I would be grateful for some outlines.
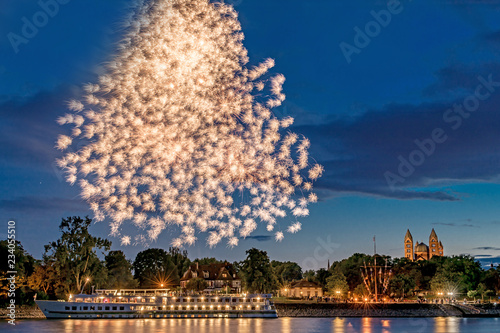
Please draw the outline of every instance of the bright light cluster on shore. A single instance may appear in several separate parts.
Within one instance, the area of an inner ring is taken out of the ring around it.
[[[271,110],[285,100],[282,88],[285,78],[280,74],[268,78],[267,71],[275,65],[271,58],[252,68],[247,68],[247,51],[242,44],[243,36],[234,8],[222,3],[213,4],[206,0],[158,0],[138,2],[135,12],[128,21],[129,26],[118,53],[108,66],[107,73],[99,78],[98,83],[84,85],[85,94],[81,101],[70,101],[69,108],[72,112],[57,119],[60,125],[73,125],[71,134],[59,136],[56,147],[67,152],[57,163],[66,171],[68,183],[80,185],[82,197],[88,201],[97,221],[110,217],[112,235],[122,239],[122,244],[139,243],[154,240],[170,225],[176,225],[183,233],[171,242],[173,246],[193,245],[199,233],[208,233],[207,242],[211,247],[226,239],[228,246],[237,246],[240,238],[249,236],[257,227],[258,223],[266,223],[268,232],[273,232],[277,241],[283,240],[283,230],[293,234],[302,228],[297,219],[308,215],[308,204],[318,199],[312,191],[312,182],[323,174],[322,166],[309,164],[309,140],[291,132],[281,130],[293,124],[293,118],[276,119]],[[139,229],[136,236],[123,234],[122,224],[129,221]],[[294,216],[289,226],[282,230],[276,220],[286,217],[289,212]]]

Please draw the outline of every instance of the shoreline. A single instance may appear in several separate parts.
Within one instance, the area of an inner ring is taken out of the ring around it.
[[[409,318],[416,317],[500,317],[500,306],[493,306],[489,307],[481,306],[465,306],[457,304],[439,304],[417,303],[297,303],[287,302],[285,303],[275,302],[276,309],[279,317],[392,317],[390,318],[405,317]]]
[[[443,317],[484,318],[492,317],[495,318],[500,317],[500,306],[467,306],[444,304],[416,304],[394,303],[346,303],[302,303],[286,302],[286,303],[274,302],[278,313],[278,317],[313,317],[317,318],[321,317],[325,318],[342,317],[405,318],[424,318]],[[16,309],[16,319],[32,319],[37,320],[46,318],[37,306],[23,306]],[[7,319],[8,309],[0,309],[0,318]]]

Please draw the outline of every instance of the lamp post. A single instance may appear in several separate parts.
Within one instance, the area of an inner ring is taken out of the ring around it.
[[[83,294],[83,289],[84,291],[85,285],[91,280],[89,279],[91,278],[87,277],[84,284],[81,289],[81,294]]]

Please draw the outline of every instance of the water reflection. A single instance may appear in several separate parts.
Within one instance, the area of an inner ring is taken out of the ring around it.
[[[120,319],[105,320],[101,319],[73,320],[21,320],[15,327],[15,332],[29,333],[36,332],[65,333],[69,332],[88,333],[119,333],[123,332],[146,333],[158,333],[162,332],[177,333],[267,333],[297,333],[316,332],[351,333],[456,333],[500,332],[500,318],[463,318],[447,317],[425,318],[309,318],[248,319],[207,318],[193,319]],[[1,333],[12,331],[10,325],[0,323],[0,329]]]

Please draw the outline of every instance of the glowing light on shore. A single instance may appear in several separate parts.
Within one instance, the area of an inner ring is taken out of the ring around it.
[[[308,204],[318,200],[312,191],[312,182],[322,175],[323,166],[309,164],[309,140],[294,133],[281,130],[293,125],[293,118],[277,119],[271,109],[278,106],[286,99],[281,89],[286,77],[280,74],[273,76],[266,74],[275,64],[271,58],[252,68],[245,67],[248,61],[247,52],[242,43],[243,35],[234,8],[222,3],[213,4],[206,0],[158,0],[154,1],[140,1],[128,22],[128,29],[120,45],[118,53],[108,66],[107,73],[100,77],[97,84],[89,83],[84,86],[85,95],[81,101],[71,101],[68,106],[71,112],[57,119],[60,125],[73,125],[71,132],[59,137],[55,147],[68,151],[57,162],[66,172],[67,182],[80,185],[82,197],[88,201],[97,221],[110,218],[111,234],[121,238],[123,245],[153,241],[170,225],[178,226],[182,235],[171,242],[175,246],[192,245],[200,232],[208,233],[207,242],[211,247],[226,239],[228,246],[236,246],[240,237],[246,237],[256,230],[259,223],[266,223],[268,231],[274,233],[277,242],[283,239],[283,230],[294,233],[300,230],[302,224],[295,219],[309,215]],[[123,225],[126,221],[138,228],[136,236],[122,234]],[[290,213],[294,216],[289,227],[279,227],[278,219],[282,220]]]

